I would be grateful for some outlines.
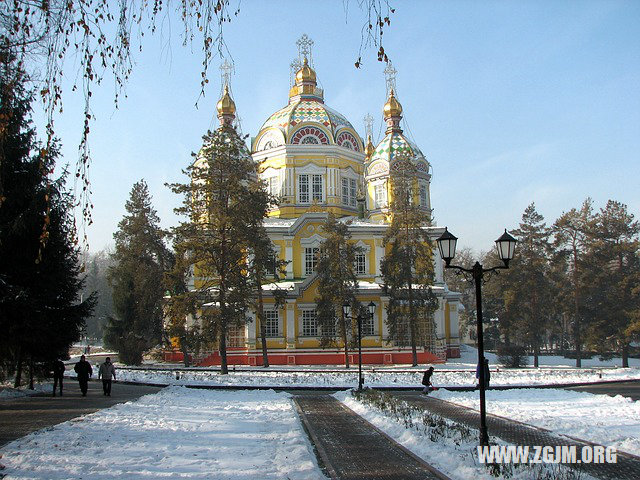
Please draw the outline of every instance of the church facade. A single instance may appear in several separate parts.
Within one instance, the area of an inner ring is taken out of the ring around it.
[[[286,277],[264,287],[265,324],[270,365],[344,364],[344,353],[342,347],[321,348],[318,326],[315,317],[317,279],[315,272],[316,255],[324,239],[322,225],[330,212],[347,224],[353,240],[360,248],[354,265],[358,280],[357,299],[365,305],[372,303],[376,306],[374,316],[362,323],[363,364],[411,363],[411,347],[397,345],[389,339],[386,321],[386,309],[389,300],[384,291],[380,266],[385,254],[384,238],[390,219],[391,176],[397,157],[409,158],[414,167],[415,202],[427,213],[431,212],[430,186],[432,169],[429,162],[419,148],[405,136],[401,127],[402,108],[391,87],[383,111],[386,127],[385,137],[374,146],[370,130],[365,141],[345,117],[324,103],[324,93],[317,85],[316,74],[303,48],[300,65],[289,91],[289,103],[266,120],[251,142],[250,153],[257,166],[257,173],[271,194],[280,199],[278,206],[270,211],[265,226],[279,259],[286,262]],[[433,320],[434,330],[418,344],[419,363],[437,363],[459,355],[458,311],[460,307],[460,294],[449,291],[443,279],[443,267],[435,242],[445,228],[431,226],[428,233],[434,242],[435,282],[432,288],[440,303]],[[254,316],[244,327],[231,330],[229,335],[227,356],[229,364],[262,365],[262,351],[259,323]],[[229,91],[226,87],[217,107],[218,116],[223,123],[233,121],[236,111]],[[277,308],[272,292],[276,287],[286,291],[286,301]],[[214,352],[200,360],[203,365],[220,364],[219,354]],[[357,349],[349,360],[357,362]]]

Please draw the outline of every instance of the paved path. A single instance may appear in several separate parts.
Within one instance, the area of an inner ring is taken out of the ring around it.
[[[531,446],[572,446],[576,446],[577,458],[580,458],[581,448],[592,443],[561,436],[557,436],[546,430],[494,415],[487,414],[487,428],[490,436],[496,436],[514,445]],[[479,430],[480,416],[478,411],[438,399],[417,394],[399,394],[395,394],[415,407],[426,409],[436,414],[466,425]],[[618,452],[616,464],[566,464],[570,467],[601,479],[622,480],[640,480],[640,458],[635,456]]]
[[[635,380],[626,382],[605,384],[598,384],[586,386],[573,387],[569,387],[566,389],[577,391],[582,391],[597,394],[606,394],[611,396],[620,395],[630,398],[636,401],[640,400],[640,380]]]
[[[64,396],[50,396],[40,395],[0,401],[0,447],[12,441],[37,430],[55,425],[71,419],[138,398],[144,395],[158,392],[161,388],[113,383],[111,397],[103,396],[101,382],[89,381],[88,397],[82,397],[77,381],[65,379],[64,390]]]
[[[381,431],[334,398],[325,394],[305,394],[293,397],[301,419],[316,448],[319,458],[319,462],[332,479],[349,480],[404,480],[447,479],[447,477],[394,441]]]

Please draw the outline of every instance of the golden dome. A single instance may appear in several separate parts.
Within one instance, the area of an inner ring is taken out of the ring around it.
[[[372,139],[370,134],[369,134],[367,139],[367,143],[365,149],[365,154],[366,158],[370,158],[374,152],[375,148],[372,142]]]
[[[221,97],[216,106],[217,111],[219,115],[234,115],[236,111],[236,107],[234,102],[229,93],[228,87],[229,86],[225,85],[222,97]]]
[[[308,61],[305,56],[303,63],[303,65],[296,75],[296,84],[300,84],[304,82],[310,82],[316,84],[316,74],[314,70],[308,65]]]
[[[394,94],[393,87],[390,91],[388,100],[384,106],[383,110],[384,118],[401,116],[402,112],[402,107],[395,97]]]

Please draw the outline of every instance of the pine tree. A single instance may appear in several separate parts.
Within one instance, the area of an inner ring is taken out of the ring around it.
[[[587,332],[587,341],[592,347],[601,353],[613,350],[621,352],[623,367],[628,367],[629,346],[631,339],[633,317],[639,306],[638,297],[632,293],[637,288],[640,275],[639,241],[640,223],[634,219],[634,215],[628,212],[627,206],[617,201],[609,200],[606,206],[596,214],[590,234],[591,245],[586,260],[588,272],[585,307],[587,315],[591,317],[589,328]]]
[[[380,264],[385,288],[390,298],[387,310],[387,322],[389,329],[389,335],[398,345],[411,345],[413,366],[417,365],[417,348],[418,342],[433,349],[434,337],[433,313],[437,308],[437,300],[431,289],[434,279],[433,246],[426,229],[430,224],[429,215],[418,207],[413,166],[408,159],[398,158],[393,165],[392,186],[393,197],[390,206],[392,220],[384,239],[384,245],[390,248]]]
[[[246,313],[250,303],[251,284],[247,271],[247,257],[250,247],[246,225],[257,224],[256,217],[263,218],[265,212],[255,208],[255,190],[261,188],[256,179],[255,166],[248,153],[243,141],[232,127],[225,126],[205,135],[203,146],[195,162],[185,170],[191,181],[186,184],[171,184],[172,191],[184,196],[183,205],[175,212],[188,218],[173,229],[176,240],[176,248],[185,254],[178,258],[172,275],[176,277],[185,276],[185,272],[193,268],[195,283],[193,289],[171,297],[170,304],[182,303],[192,309],[199,305],[207,305],[198,311],[202,334],[210,345],[217,345],[221,356],[221,373],[228,374],[227,349],[227,339],[230,329],[242,327],[247,321]]]
[[[317,320],[321,333],[321,346],[325,347],[337,344],[336,338],[340,338],[344,349],[345,357],[345,367],[349,369],[349,338],[354,338],[355,321],[359,315],[360,305],[355,298],[357,287],[357,280],[354,266],[358,247],[351,242],[351,236],[347,223],[337,221],[331,212],[322,226],[323,232],[326,237],[320,247],[317,264],[318,285],[316,302]],[[353,313],[350,319],[345,317],[343,307],[345,303],[351,304]]]
[[[534,366],[538,367],[540,348],[543,336],[551,323],[553,290],[549,275],[550,271],[551,248],[550,237],[551,232],[544,222],[544,217],[536,211],[535,204],[531,203],[525,210],[519,228],[513,232],[518,239],[518,249],[514,258],[505,295],[505,305],[507,311],[513,319],[513,328],[526,343],[532,347],[534,359]]]
[[[162,323],[163,273],[170,263],[170,254],[164,243],[164,236],[159,225],[160,220],[152,205],[152,201],[146,181],[142,180],[134,184],[125,206],[126,214],[119,223],[118,230],[114,235],[115,243],[115,251],[111,257],[114,264],[109,269],[108,278],[113,291],[113,302],[115,315],[110,317],[105,328],[104,340],[106,345],[118,351],[120,360],[126,364],[140,365],[145,351],[161,342]]]
[[[591,199],[587,198],[583,203],[579,211],[574,208],[562,214],[553,225],[553,231],[555,239],[554,244],[558,262],[563,262],[565,274],[562,284],[566,287],[559,289],[560,295],[567,297],[570,301],[561,303],[568,308],[568,314],[572,319],[572,332],[576,355],[576,367],[581,367],[581,351],[583,340],[582,330],[585,322],[584,301],[583,291],[585,287],[587,273],[583,267],[584,257],[587,251],[589,242],[589,230],[593,220],[592,205]]]
[[[93,295],[80,302],[78,297],[82,287],[81,270],[72,217],[72,200],[64,188],[66,174],[57,179],[51,179],[59,149],[55,143],[48,149],[43,149],[36,139],[36,133],[30,122],[32,96],[23,88],[26,80],[20,66],[10,57],[5,57],[0,65],[0,113],[4,128],[0,129],[0,329],[3,333],[0,343],[0,358],[7,370],[16,373],[15,384],[20,385],[23,365],[28,364],[31,375],[37,363],[48,362],[57,356],[66,355],[71,344],[78,339],[86,318],[91,312],[95,299]]]

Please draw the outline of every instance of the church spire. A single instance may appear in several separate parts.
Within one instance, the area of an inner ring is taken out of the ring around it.
[[[317,79],[315,70],[311,67],[312,59],[311,48],[314,43],[305,33],[301,38],[295,42],[298,48],[298,61],[291,64],[291,68],[298,67],[294,80],[294,84],[290,90],[290,102],[298,100],[302,97],[311,98],[318,100],[323,101],[323,93],[321,89],[317,88]]]
[[[231,74],[233,71],[233,67],[226,59],[220,67],[223,90],[221,97],[217,103],[216,108],[218,114],[218,118],[222,127],[231,127],[235,119],[236,109],[235,103],[231,97],[229,87]]]

